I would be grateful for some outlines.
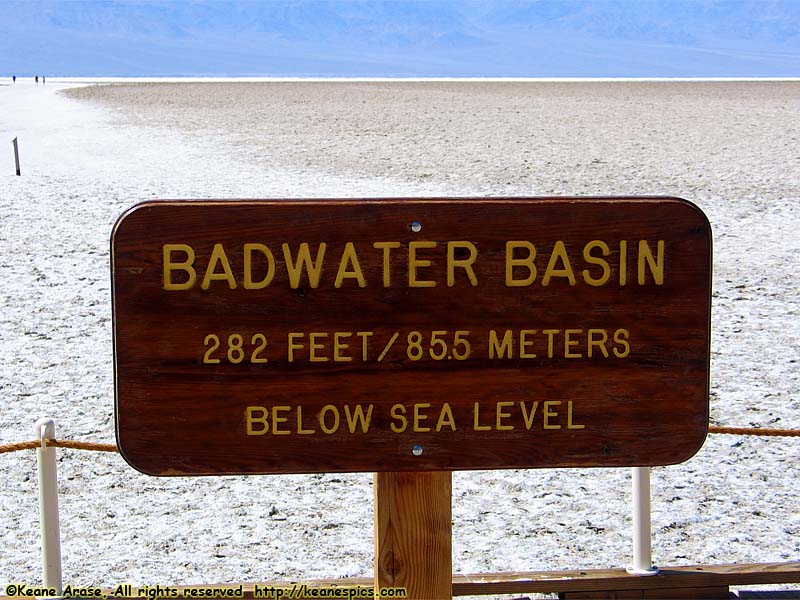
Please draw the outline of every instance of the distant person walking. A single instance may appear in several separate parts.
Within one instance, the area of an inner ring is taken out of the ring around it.
[[[16,75],[12,76],[12,81],[14,85],[16,81],[16,76],[14,76]]]
[[[45,76],[42,76],[42,84],[45,85]]]
[[[37,76],[39,75],[35,76],[35,82],[38,86],[39,77]]]

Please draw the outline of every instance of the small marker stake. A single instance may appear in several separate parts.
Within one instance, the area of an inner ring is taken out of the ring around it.
[[[16,175],[19,176],[21,175],[19,156],[18,147],[18,142],[16,137],[12,140],[12,144],[14,149],[14,154],[16,171]]]

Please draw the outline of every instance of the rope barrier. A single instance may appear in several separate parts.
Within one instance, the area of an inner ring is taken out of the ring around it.
[[[725,427],[709,427],[709,434],[716,434],[738,435],[755,436],[790,437],[800,437],[800,430],[776,429],[747,428]]]
[[[108,444],[89,442],[84,442],[69,440],[47,440],[46,443],[48,446],[102,452],[120,452],[115,444]]]
[[[41,442],[36,440],[31,441],[23,442],[5,445],[0,446],[0,454],[4,453],[8,453],[23,450],[34,449],[41,446]]]
[[[722,427],[712,427],[708,429],[709,434],[779,437],[800,437],[800,430],[752,428]],[[46,446],[90,451],[109,452],[119,452],[116,444],[108,444],[67,440],[46,439]],[[41,448],[41,440],[32,440],[0,446],[0,454],[32,449]]]
[[[113,444],[107,444],[69,440],[63,440],[47,439],[45,442],[46,446],[92,451],[109,452],[118,452],[117,446]],[[37,440],[32,440],[23,442],[5,445],[0,445],[0,454],[31,449],[35,449],[41,447],[41,441]]]

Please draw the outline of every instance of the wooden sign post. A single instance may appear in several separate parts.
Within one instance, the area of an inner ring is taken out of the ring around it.
[[[666,465],[688,460],[704,443],[708,420],[711,238],[707,218],[693,205],[677,198],[485,198],[475,199],[271,200],[243,201],[150,201],[134,207],[117,222],[112,239],[116,416],[118,445],[124,458],[139,471],[155,475],[265,474],[376,471],[376,581],[381,585],[403,580],[408,571],[421,583],[413,552],[420,526],[432,554],[422,561],[449,569],[449,515],[449,472],[466,469]],[[444,580],[428,570],[419,594],[441,589]],[[407,506],[432,506],[432,512],[409,518]],[[397,534],[405,521],[415,525]]]
[[[446,599],[452,596],[452,477],[450,472],[387,472],[376,474],[374,482],[375,508],[375,591],[385,588],[406,588],[409,598],[430,599]]]

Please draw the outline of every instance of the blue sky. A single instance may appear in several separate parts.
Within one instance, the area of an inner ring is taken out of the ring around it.
[[[0,0],[0,73],[7,75],[92,76],[180,76],[479,77],[800,77],[800,0],[576,0],[348,1],[102,0]]]

